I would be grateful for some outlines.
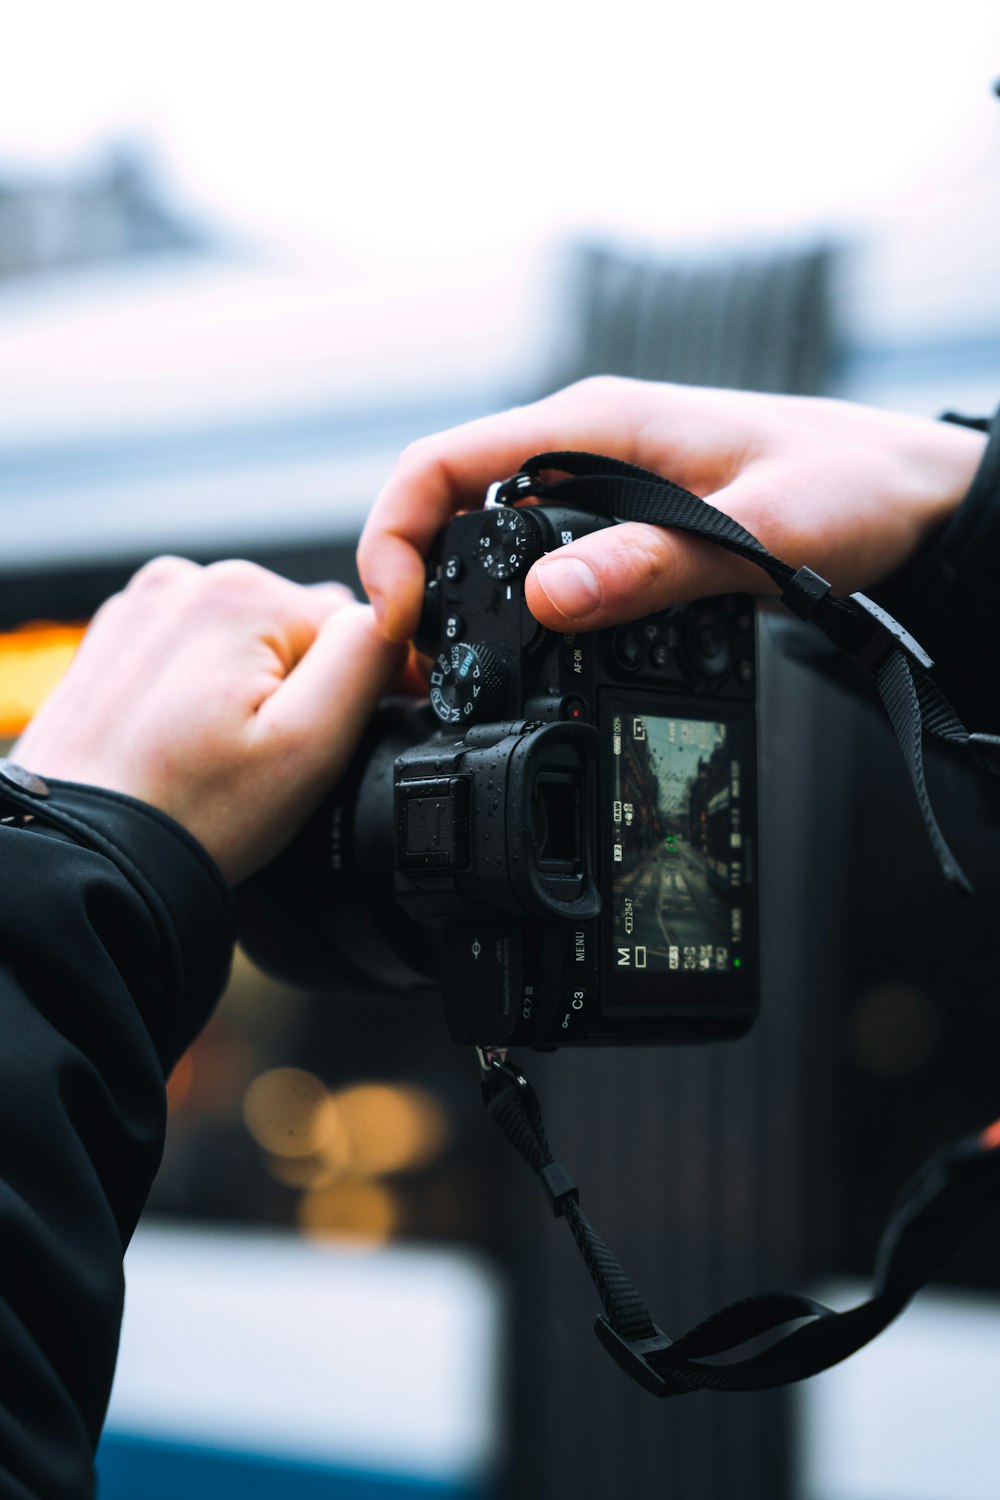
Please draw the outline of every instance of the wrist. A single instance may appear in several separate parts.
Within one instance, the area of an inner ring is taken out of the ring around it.
[[[950,521],[968,494],[982,462],[987,444],[987,434],[981,430],[947,421],[922,420],[919,439],[910,456],[918,493],[921,542],[936,533]]]

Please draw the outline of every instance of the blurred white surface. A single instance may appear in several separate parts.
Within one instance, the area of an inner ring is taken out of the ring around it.
[[[456,1252],[391,1248],[366,1253],[341,1251],[283,1235],[142,1225],[126,1256],[127,1296],[120,1357],[107,1424],[109,1432],[192,1443],[248,1454],[281,1456],[359,1470],[438,1480],[463,1480],[487,1470],[497,1445],[500,1296],[495,1279],[473,1258]]]
[[[323,408],[392,408],[429,392],[494,392],[499,381],[517,379],[529,311],[530,269],[523,256],[500,265],[473,256],[459,263],[446,254],[436,265],[402,269],[347,257],[322,266],[252,262],[220,256],[135,262],[0,283],[0,465],[5,449],[87,438],[185,431]]]
[[[798,1500],[996,1500],[1000,1492],[1000,1425],[997,1420],[997,1393],[1000,1388],[1000,1298],[965,1294],[924,1292],[888,1331],[845,1363],[795,1389],[800,1431]],[[854,1305],[870,1293],[866,1284],[839,1284],[814,1290],[819,1299],[838,1308]]]
[[[236,555],[262,547],[306,546],[355,539],[396,455],[395,448],[385,447],[340,461],[263,466],[248,464],[158,480],[139,478],[116,484],[79,482],[55,492],[33,495],[27,504],[11,506],[7,512],[0,574],[126,561],[166,552],[218,553]]]

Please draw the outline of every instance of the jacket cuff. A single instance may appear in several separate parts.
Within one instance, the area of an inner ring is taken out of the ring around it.
[[[935,660],[935,679],[971,727],[995,733],[1000,727],[1000,703],[985,665],[1000,632],[1000,409],[992,419],[961,418],[949,412],[943,419],[990,433],[987,444],[967,494],[945,525],[926,542],[906,565],[870,592],[876,600],[902,621]]]
[[[33,820],[106,857],[140,894],[153,919],[159,937],[164,989],[175,1001],[169,1013],[146,1019],[167,1072],[208,1018],[228,978],[236,932],[236,913],[232,894],[221,873],[205,849],[178,823],[154,807],[119,793],[87,785],[41,778],[8,761],[0,761],[0,813]]]

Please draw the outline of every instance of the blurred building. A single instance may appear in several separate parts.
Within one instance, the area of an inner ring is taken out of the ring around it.
[[[91,169],[64,176],[0,176],[0,279],[30,275],[153,254],[188,252],[204,247],[206,236],[167,204],[148,157],[133,146],[123,145],[113,149]]]

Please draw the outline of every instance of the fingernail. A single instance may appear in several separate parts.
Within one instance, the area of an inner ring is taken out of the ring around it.
[[[544,593],[556,610],[567,618],[581,618],[593,612],[600,602],[600,589],[594,573],[584,561],[575,557],[554,558],[536,567],[535,578]]]

